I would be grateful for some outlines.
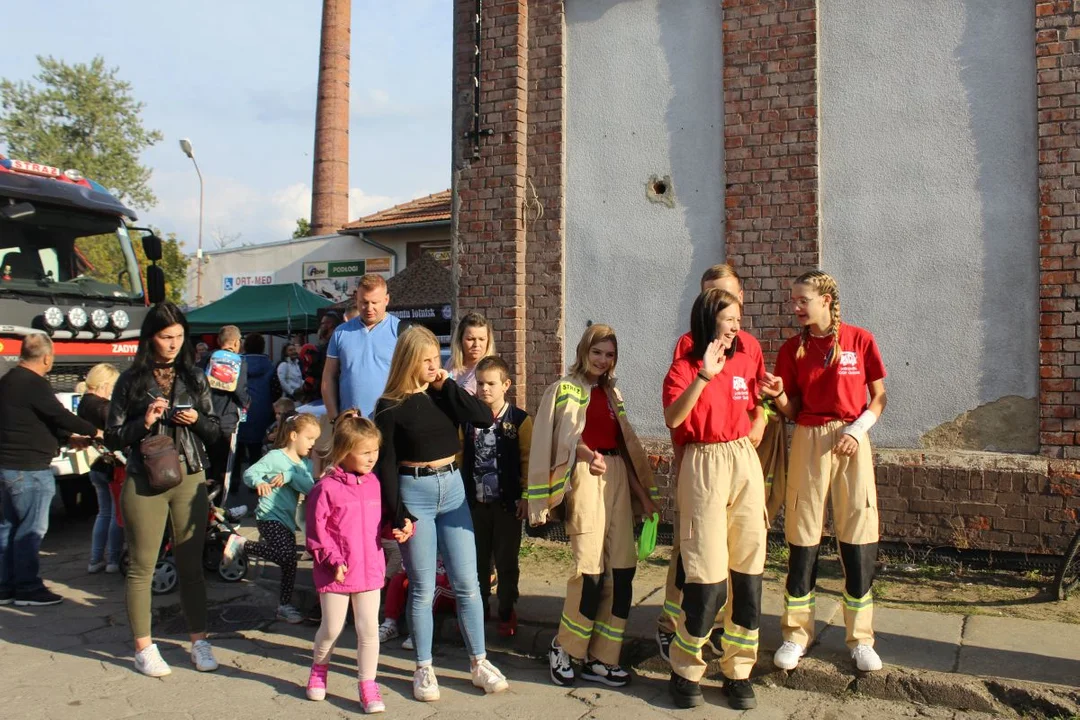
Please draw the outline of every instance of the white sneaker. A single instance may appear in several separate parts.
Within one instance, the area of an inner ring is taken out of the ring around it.
[[[227,509],[227,516],[230,521],[235,522],[243,518],[248,512],[248,505],[240,505]]]
[[[277,618],[285,621],[290,624],[298,624],[304,622],[304,616],[298,609],[290,604],[286,604],[278,606],[276,613]]]
[[[379,627],[379,639],[380,643],[385,643],[400,636],[396,621],[387,618]]]
[[[406,637],[402,643],[402,649],[411,651],[414,650],[414,644],[413,640],[411,636]]]
[[[873,672],[882,670],[883,664],[879,656],[871,645],[865,644],[860,644],[853,649],[851,656],[860,672]]]
[[[119,574],[121,569],[119,564],[115,563],[108,563],[105,567],[105,574]]]
[[[231,565],[237,556],[243,553],[247,539],[243,536],[235,533],[230,536],[226,542],[223,553],[223,561],[225,565]]]
[[[210,644],[206,639],[195,641],[192,646],[190,655],[192,662],[199,672],[207,672],[216,670],[218,667],[218,663],[213,654],[212,648]]]
[[[476,687],[482,689],[488,694],[496,693],[504,691],[508,689],[508,683],[504,675],[486,659],[480,659],[471,670],[471,676],[472,684]]]
[[[438,683],[432,666],[428,665],[429,666],[419,667],[414,671],[413,686],[414,699],[423,702],[433,702],[439,700],[440,694]]]
[[[806,648],[799,644],[791,641],[785,641],[775,653],[773,660],[775,666],[780,669],[787,670],[792,670],[796,668],[800,659],[806,654]]]
[[[171,669],[161,656],[156,644],[152,644],[135,654],[134,664],[137,671],[149,677],[163,677],[171,674]]]
[[[90,574],[94,574],[99,573],[106,569],[107,564],[104,560],[97,562],[88,564],[87,572]]]

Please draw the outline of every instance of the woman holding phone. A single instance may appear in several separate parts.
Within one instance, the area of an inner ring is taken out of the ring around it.
[[[208,508],[205,471],[209,464],[205,447],[216,440],[220,432],[218,418],[213,414],[209,385],[194,363],[194,354],[188,340],[187,319],[174,304],[166,302],[153,306],[142,324],[139,344],[133,363],[118,379],[112,396],[105,441],[110,450],[123,452],[128,457],[127,478],[121,492],[121,504],[131,563],[126,582],[127,613],[134,637],[136,670],[154,678],[171,673],[151,638],[151,581],[168,518],[170,523],[174,555],[179,575],[181,602],[192,642],[191,659],[198,671],[214,671],[218,665],[206,636],[207,602],[202,563]],[[179,484],[164,491],[152,488],[141,448],[142,440],[155,435],[169,436],[176,448],[183,477]]]

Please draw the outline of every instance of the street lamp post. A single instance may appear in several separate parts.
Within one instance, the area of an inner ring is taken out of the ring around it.
[[[179,142],[182,151],[192,160],[198,176],[200,188],[199,207],[198,243],[196,255],[196,272],[197,276],[196,299],[195,304],[199,308],[202,304],[201,286],[203,258],[202,241],[204,188],[203,178],[193,152],[192,142],[187,138],[182,138]]]

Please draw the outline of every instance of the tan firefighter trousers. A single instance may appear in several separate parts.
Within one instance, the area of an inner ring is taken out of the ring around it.
[[[815,595],[818,550],[823,532],[827,500],[831,496],[834,528],[845,578],[843,597],[847,646],[852,649],[859,644],[873,644],[873,598],[871,590],[879,537],[879,522],[872,452],[868,439],[863,438],[855,455],[848,458],[832,452],[847,423],[834,421],[822,426],[796,426],[792,438],[786,498],[785,536],[789,546],[789,559],[785,593],[785,607],[781,620],[783,638],[808,648],[814,637]]]
[[[786,437],[785,424],[780,416],[775,416],[768,421],[762,441],[757,449],[765,481],[766,499],[769,521],[773,522],[781,507],[786,489]],[[674,633],[676,620],[679,615],[684,575],[678,560],[680,547],[679,515],[677,511],[673,515],[673,537],[671,554],[666,578],[664,603],[657,621],[660,631]],[[673,474],[677,483],[682,447],[674,446]],[[714,629],[722,629],[724,620],[724,608],[720,608],[714,623]]]
[[[632,583],[637,561],[633,532],[633,515],[626,462],[620,456],[606,456],[606,473],[600,476],[590,474],[587,463],[577,462],[572,473],[572,486],[566,497],[566,527],[575,563],[575,572],[569,580],[558,635],[558,642],[570,656],[580,660],[593,659],[612,665],[618,665],[632,598]]]
[[[672,671],[691,681],[699,682],[707,667],[701,652],[710,635],[717,612],[725,603],[729,585],[732,597],[726,604],[721,668],[726,678],[747,679],[757,658],[760,614],[761,582],[766,551],[766,520],[764,483],[759,459],[749,439],[743,438],[728,443],[688,445],[685,449],[680,468],[677,491],[677,504],[680,514],[681,560],[685,575],[680,611],[670,652]]]

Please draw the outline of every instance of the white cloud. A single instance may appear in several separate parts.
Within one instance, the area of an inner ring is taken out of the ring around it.
[[[232,177],[206,175],[205,180],[205,194],[203,228],[203,248],[215,249],[215,236],[230,237],[239,235],[232,245],[257,244],[288,239],[295,228],[297,218],[310,218],[311,190],[310,184],[298,182],[267,193]],[[198,232],[198,183],[184,173],[157,172],[154,176],[154,188],[159,198],[159,204],[142,219],[144,223],[155,225],[165,232],[176,232],[189,250],[196,248]],[[349,221],[411,199],[370,193],[360,188],[351,188],[349,194]]]

